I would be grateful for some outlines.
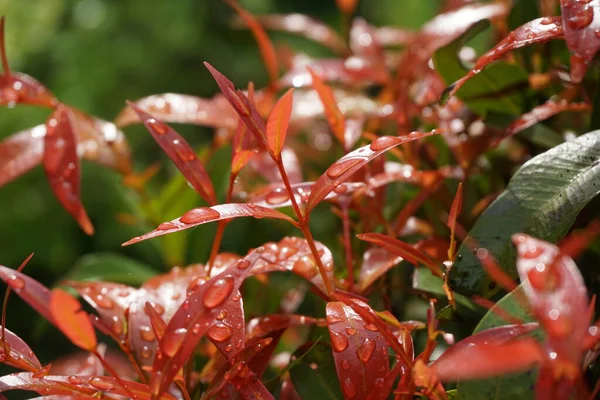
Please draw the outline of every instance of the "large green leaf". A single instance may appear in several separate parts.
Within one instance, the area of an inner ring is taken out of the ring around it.
[[[139,285],[159,273],[150,266],[130,258],[114,253],[96,253],[83,256],[76,263],[72,270],[63,279],[82,281],[105,281],[121,283],[131,285]]]
[[[457,399],[480,400],[526,400],[535,398],[533,390],[537,374],[535,370],[522,373],[503,375],[498,377],[482,380],[463,381],[457,384]],[[504,297],[485,315],[476,328],[474,333],[487,329],[508,324],[505,320],[499,317],[494,311],[494,309],[501,309],[513,316],[520,319],[524,322],[532,322],[533,320],[529,312],[518,300],[519,296],[524,298],[522,289],[519,286],[516,290],[508,294]],[[537,330],[534,334],[536,338],[541,339],[541,333]]]
[[[290,371],[290,375],[294,386],[302,399],[319,400],[339,400],[343,398],[338,380],[331,348],[328,344],[319,342],[316,345],[310,344],[303,346],[294,353],[294,356],[300,360]]]
[[[528,161],[514,175],[507,188],[485,211],[477,221],[468,236],[479,247],[488,249],[509,275],[516,277],[515,259],[516,253],[510,239],[511,235],[518,232],[523,232],[544,240],[555,243],[567,233],[578,214],[585,205],[600,192],[600,130],[583,135],[571,142],[564,143]],[[457,260],[450,274],[450,284],[453,289],[465,295],[476,294],[489,297],[498,292],[499,288],[485,273],[477,258],[469,247],[463,244],[459,250]]]

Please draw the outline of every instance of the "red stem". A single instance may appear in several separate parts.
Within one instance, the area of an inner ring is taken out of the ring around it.
[[[118,383],[131,398],[134,399],[137,397],[127,388],[122,380],[118,374],[106,361],[102,356],[97,350],[94,350],[93,353],[99,360],[104,368],[115,378]]]
[[[346,203],[342,203],[341,206],[342,213],[343,231],[343,242],[345,250],[345,258],[348,278],[349,290],[352,293],[355,282],[354,281],[354,271],[352,250],[351,237],[351,231],[349,211],[349,205]]]
[[[208,271],[209,277],[213,267],[214,261],[218,253],[224,234],[225,228],[229,221],[223,220],[224,221],[219,221],[214,241],[213,242],[209,259],[208,264]],[[230,176],[228,190],[226,197],[225,203],[230,203],[232,196],[233,192],[233,188],[237,175],[231,174]]]

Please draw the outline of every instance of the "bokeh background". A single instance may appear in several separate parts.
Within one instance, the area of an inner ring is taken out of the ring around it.
[[[11,69],[32,75],[52,90],[61,101],[108,120],[112,120],[128,99],[132,100],[155,93],[174,92],[211,97],[218,89],[201,62],[209,61],[242,88],[251,79],[260,88],[268,79],[250,31],[231,29],[233,13],[230,8],[218,0],[0,0],[0,14],[6,15],[6,43]],[[15,269],[28,254],[36,252],[25,272],[49,286],[62,279],[83,256],[91,253],[110,252],[133,258],[159,271],[170,265],[155,240],[126,248],[119,247],[122,242],[150,228],[143,224],[125,225],[118,218],[120,213],[134,213],[138,200],[134,192],[122,186],[118,174],[84,161],[82,187],[83,202],[96,228],[94,237],[86,237],[52,195],[41,167],[0,189],[0,263]],[[71,347],[68,342],[47,325],[16,296],[11,296],[7,325],[26,340],[45,363]],[[417,28],[439,11],[441,0],[362,0],[357,12],[375,25],[391,25]],[[312,16],[338,28],[342,26],[341,16],[333,0],[240,0],[241,4],[255,14],[299,12]],[[136,170],[142,170],[157,161],[164,167],[149,189],[156,191],[177,173],[144,129],[138,126],[124,130],[132,146]],[[50,111],[26,106],[0,109],[0,139],[20,130],[43,123]],[[248,246],[281,237],[276,228],[257,229],[254,222],[241,222],[227,237],[223,246],[227,250],[244,252]],[[327,56],[327,50],[305,40],[288,35],[271,33],[274,42],[289,42],[291,46],[316,56]],[[196,147],[208,141],[213,133],[206,128],[185,126],[179,131]],[[205,262],[206,247],[200,236],[185,257],[185,262]],[[324,220],[316,238],[336,227]]]

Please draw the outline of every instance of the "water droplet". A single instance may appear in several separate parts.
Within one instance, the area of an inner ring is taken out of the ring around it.
[[[208,207],[202,207],[190,210],[183,215],[180,219],[181,222],[187,224],[197,224],[214,220],[218,219],[220,217],[220,213]]]
[[[238,269],[243,270],[249,267],[251,262],[246,259],[242,259],[238,261],[237,266]]]
[[[377,332],[379,331],[378,327],[374,324],[370,323],[368,323],[364,325],[364,327],[365,329],[373,332]]]
[[[544,17],[540,22],[541,25],[549,25],[553,23],[553,19],[548,17]]]
[[[342,368],[342,369],[346,370],[350,369],[350,365],[351,366],[349,361],[344,359],[340,364]]]
[[[309,367],[313,370],[319,369],[318,368],[318,364],[315,362],[313,362],[309,364]]]
[[[159,135],[165,135],[169,130],[168,126],[164,123],[153,118],[151,118],[146,121],[148,129],[149,129],[153,132]]]
[[[276,205],[281,204],[288,201],[289,199],[289,195],[285,189],[283,188],[276,188],[276,189],[267,194],[265,199],[268,204],[272,205]]]
[[[342,388],[346,398],[351,398],[349,399],[356,397],[357,391],[356,386],[352,381],[350,378],[346,378],[343,382],[342,384]]]
[[[95,299],[95,303],[100,307],[104,309],[112,309],[114,306],[114,302],[109,298],[105,296],[101,295],[97,295]]]
[[[123,327],[123,325],[117,316],[113,316],[112,329],[113,333],[118,336],[122,334],[124,330]]]
[[[148,346],[143,346],[140,352],[141,357],[145,359],[149,359],[151,357],[152,351]]]
[[[99,377],[93,377],[88,380],[89,384],[95,388],[100,390],[105,391],[112,389],[114,386],[113,384]]]
[[[381,151],[400,141],[400,139],[392,136],[383,136],[376,139],[376,140],[371,143],[370,148],[372,151]]]
[[[187,333],[187,328],[178,328],[172,333],[174,334],[166,335],[161,339],[162,350],[166,355],[173,358],[180,348]]]
[[[346,329],[346,333],[351,336],[352,334],[353,336],[356,332],[355,328],[351,327],[347,327]]]
[[[163,222],[155,229],[161,231],[165,230],[169,230],[177,227],[176,226],[176,225],[171,222]]]
[[[189,145],[184,140],[176,139],[172,141],[173,147],[177,154],[182,160],[186,162],[190,162],[196,159],[196,154]]]
[[[332,346],[333,350],[337,352],[341,352],[345,350],[348,346],[349,345],[348,338],[342,334],[332,331],[330,331],[330,334]]]
[[[231,338],[232,334],[231,328],[227,325],[222,323],[217,323],[212,325],[207,332],[207,336],[214,341],[218,343],[222,343]]]
[[[357,351],[357,355],[360,361],[365,364],[369,361],[375,349],[376,345],[374,341],[370,339],[365,339],[365,341],[358,347]]]
[[[77,376],[73,375],[72,375],[68,377],[68,381],[72,384],[77,385],[83,384],[83,379]]]
[[[222,309],[216,318],[218,320],[223,320],[227,315],[227,311],[228,310]]]
[[[231,352],[233,348],[233,345],[232,344],[228,344],[225,348],[226,353],[227,352]]]
[[[203,305],[207,308],[213,308],[221,304],[228,298],[232,291],[233,287],[233,279],[230,277],[226,277],[219,279],[210,285],[206,290],[203,296]]]
[[[585,28],[590,25],[594,17],[594,12],[593,7],[586,6],[574,15],[568,18],[567,23],[570,28],[576,30],[580,30]]]
[[[144,341],[151,342],[155,340],[155,336],[153,330],[148,326],[141,326],[140,329],[140,333],[141,337]]]
[[[23,289],[25,286],[25,281],[17,276],[16,274],[12,274],[8,280],[7,283],[12,289],[17,290]]]
[[[303,256],[294,262],[292,269],[295,273],[304,277],[309,280],[315,277],[318,273],[316,267],[312,261],[312,259],[307,256]]]
[[[326,173],[329,178],[334,179],[339,177],[346,172],[352,168],[362,163],[363,160],[356,158],[351,158],[344,160],[340,160],[336,162],[327,169]]]

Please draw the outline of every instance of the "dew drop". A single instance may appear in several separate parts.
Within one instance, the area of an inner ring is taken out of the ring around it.
[[[177,227],[176,226],[176,225],[171,222],[164,222],[162,223],[155,229],[160,231],[169,230]]]
[[[355,334],[356,332],[355,328],[351,327],[348,327],[345,329],[347,334],[350,335],[350,336]]]
[[[250,261],[249,261],[246,259],[240,259],[237,264],[237,268],[241,270],[244,270],[250,266]]]
[[[268,204],[272,205],[276,205],[281,204],[288,201],[289,200],[289,196],[287,192],[284,188],[277,188],[267,194],[265,199]]]
[[[140,353],[141,357],[145,359],[149,359],[152,353],[152,352],[148,346],[143,346]]]
[[[381,151],[385,149],[398,142],[401,140],[397,138],[392,136],[383,136],[376,139],[376,140],[371,143],[370,148],[372,151]]]
[[[202,207],[190,210],[183,215],[180,219],[181,222],[187,224],[197,224],[214,220],[218,219],[220,217],[220,213],[208,207]]]
[[[8,280],[7,282],[9,286],[13,289],[17,290],[22,289],[25,287],[25,281],[17,276],[16,274],[12,274]]]
[[[303,256],[294,262],[291,270],[309,280],[315,277],[318,273],[317,269],[311,259],[307,256]]]
[[[374,324],[370,323],[368,323],[364,325],[364,327],[365,329],[373,332],[377,332],[379,331],[378,327]]]
[[[228,344],[225,348],[226,353],[227,352],[231,352],[233,348],[233,345],[232,344]]]
[[[167,335],[164,336],[161,341],[162,350],[168,357],[173,357],[181,347],[187,333],[187,328],[179,328],[174,331],[173,334]]]
[[[216,318],[218,320],[224,320],[222,319],[226,318],[227,314],[227,310],[223,309],[222,309]]]
[[[105,391],[112,389],[114,386],[113,384],[101,378],[97,377],[93,377],[89,379],[88,383],[95,388],[100,390]]]
[[[216,323],[209,328],[207,332],[207,336],[214,341],[218,343],[222,343],[231,338],[232,334],[232,330],[228,325],[221,323]]]
[[[77,376],[73,375],[72,375],[67,378],[69,382],[70,383],[74,385],[80,385],[84,383],[83,379]]]
[[[544,17],[540,22],[541,25],[549,25],[553,23],[553,19],[548,17]]]
[[[313,362],[309,364],[309,367],[313,370],[319,369],[318,368],[318,364],[315,362]]]
[[[332,331],[330,331],[330,334],[332,346],[333,350],[337,352],[341,352],[345,350],[348,346],[349,345],[348,338],[342,334]]]
[[[351,169],[351,168],[360,164],[364,161],[360,160],[362,159],[354,158],[344,160],[340,160],[336,162],[327,169],[326,173],[329,178],[334,179],[339,177],[347,171]]]
[[[211,309],[223,303],[230,295],[232,291],[233,287],[233,279],[230,277],[224,277],[216,281],[209,286],[204,293],[202,301],[205,307]]]
[[[155,336],[153,331],[152,330],[149,326],[141,326],[140,329],[140,333],[141,337],[144,341],[151,342],[155,340]]]
[[[153,118],[151,118],[147,120],[147,125],[150,130],[155,133],[159,135],[164,135],[169,132],[167,131],[169,130],[168,126],[164,123]]]
[[[114,302],[109,298],[105,296],[101,295],[97,295],[95,299],[96,304],[100,307],[104,309],[112,309],[114,306]]]
[[[365,341],[358,347],[357,351],[357,355],[360,361],[365,364],[370,360],[376,346],[374,341],[370,339],[365,339]]]
[[[593,7],[587,6],[578,12],[573,16],[569,17],[567,20],[567,25],[572,29],[576,30],[580,30],[585,28],[590,25],[593,20],[594,16],[594,11]]]
[[[349,378],[347,378],[343,381],[342,388],[344,393],[346,397],[351,399],[356,397],[357,391],[356,386],[353,381]]]
[[[342,369],[346,370],[350,369],[350,363],[349,361],[344,359],[340,364],[342,368]]]

